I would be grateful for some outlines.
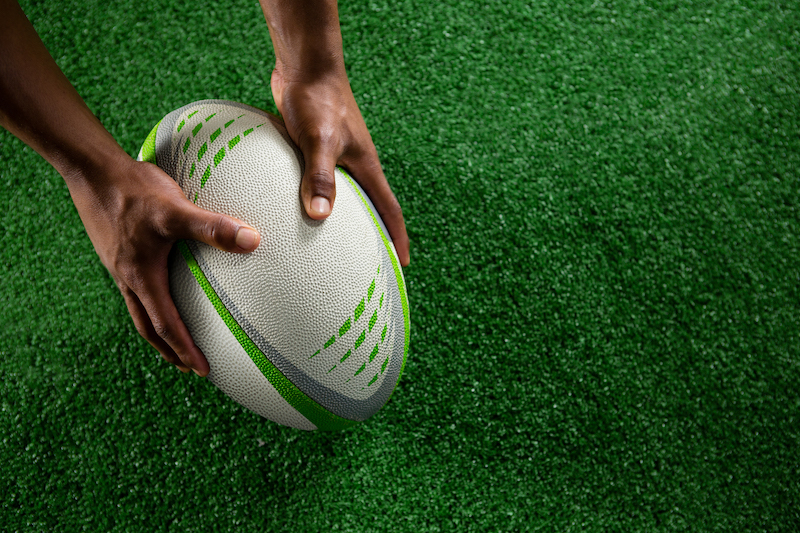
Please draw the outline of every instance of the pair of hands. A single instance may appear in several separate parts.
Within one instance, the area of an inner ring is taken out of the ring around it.
[[[207,360],[193,341],[170,296],[168,276],[168,255],[176,240],[194,239],[228,252],[247,253],[259,246],[261,238],[245,221],[201,209],[186,198],[177,183],[155,165],[131,160],[100,171],[107,174],[106,178],[82,180],[95,186],[71,190],[78,211],[97,252],[121,291],[137,330],[164,358],[184,372],[191,370],[204,377],[210,372]],[[304,154],[305,168],[300,193],[307,214],[313,219],[325,219],[330,213],[335,201],[334,167],[344,166],[360,183],[372,200],[388,228],[403,266],[409,265],[409,244],[401,209],[383,174],[375,148],[345,76],[330,77],[310,83],[293,81],[276,67],[271,80],[274,98],[289,133]]]
[[[171,298],[168,279],[168,255],[175,241],[190,238],[233,253],[247,253],[259,246],[261,237],[244,221],[203,210],[185,198],[179,186],[154,164],[133,161],[98,121],[50,55],[16,0],[0,0],[0,124],[42,155],[63,177],[93,245],[122,293],[138,332],[169,361],[185,372],[192,370],[204,377],[210,370],[206,359],[194,343]],[[289,134],[304,154],[305,164],[300,193],[306,213],[315,220],[328,217],[335,202],[334,165],[344,166],[367,192],[387,226],[403,267],[409,264],[409,244],[400,207],[383,174],[376,151],[356,103],[345,72],[336,0],[260,0],[276,53],[276,66],[271,79],[273,96]]]

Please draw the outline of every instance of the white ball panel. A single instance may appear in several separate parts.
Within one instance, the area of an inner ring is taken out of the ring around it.
[[[205,354],[211,369],[207,379],[240,404],[262,416],[280,424],[305,430],[318,429],[283,398],[261,372],[223,321],[195,278],[180,253],[174,248],[169,258],[170,291],[177,308],[197,344]]]

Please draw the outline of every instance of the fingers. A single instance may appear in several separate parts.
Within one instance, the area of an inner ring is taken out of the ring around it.
[[[363,187],[388,229],[398,255],[398,259],[403,267],[410,265],[410,245],[401,208],[386,179],[378,160],[377,152],[354,160],[347,166],[358,179],[359,184]]]
[[[117,269],[118,283],[138,332],[169,362],[185,372],[191,370],[204,378],[211,371],[207,360],[195,343],[180,316],[170,294],[167,263],[169,251],[175,241],[181,239],[197,240],[224,251],[242,253],[252,252],[260,244],[260,236],[256,230],[242,221],[229,216],[204,210],[186,199],[181,193],[168,197],[161,197],[161,207],[154,211],[160,215],[154,218],[156,228],[153,234],[159,236],[153,241],[148,241],[147,252],[126,256],[126,268]]]
[[[403,267],[410,265],[410,245],[401,208],[384,175],[376,153],[374,149],[359,157],[344,157],[341,161],[356,177],[369,196],[387,227]],[[332,210],[335,197],[335,185],[334,170],[337,163],[337,157],[333,152],[318,145],[317,149],[303,150],[306,161],[305,169],[301,185],[301,196],[306,212],[312,219],[319,220],[326,218]]]
[[[150,272],[150,277],[142,281],[141,285],[136,287],[134,297],[138,298],[139,306],[136,310],[137,317],[129,304],[129,309],[140,334],[158,350],[165,359],[186,371],[191,368],[198,376],[205,377],[209,372],[210,368],[205,357],[196,345],[175,306],[170,294],[167,270],[163,268]],[[126,302],[130,299],[126,297]]]
[[[334,173],[337,157],[333,152],[318,145],[317,146],[303,151],[305,159],[305,168],[300,189],[301,198],[306,212],[311,219],[318,220],[323,219],[330,215],[335,199],[335,184]]]
[[[120,289],[136,328],[139,334],[153,346],[162,356],[166,361],[177,366],[184,373],[189,372],[190,369],[184,364],[172,348],[156,333],[149,316],[147,312],[134,292],[129,287],[120,287]]]
[[[190,239],[200,241],[224,251],[239,253],[248,253],[256,249],[260,243],[260,235],[256,230],[242,221],[226,215],[205,210],[187,200],[181,201],[173,213],[170,223],[170,236],[176,239]]]

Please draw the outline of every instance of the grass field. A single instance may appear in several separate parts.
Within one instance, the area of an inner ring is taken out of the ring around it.
[[[122,298],[92,248],[60,175],[5,130],[0,137],[0,531],[272,531],[430,532],[560,531],[799,531],[800,525],[800,6],[795,2],[748,0],[673,2],[372,1],[339,3],[346,61],[352,87],[405,216],[412,243],[412,264],[407,270],[413,338],[404,376],[391,401],[370,421],[340,433],[306,433],[269,423],[232,402],[204,379],[178,373],[137,335]],[[226,98],[274,110],[268,83],[274,56],[258,2],[225,0],[219,2],[46,0],[21,3],[52,54],[88,104],[126,151],[134,156],[153,125],[169,111],[200,98]]]

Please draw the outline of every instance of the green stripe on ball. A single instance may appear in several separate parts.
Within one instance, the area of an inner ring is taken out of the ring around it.
[[[356,425],[358,421],[348,420],[332,413],[317,403],[303,392],[279,371],[248,336],[235,320],[216,293],[184,241],[178,241],[178,247],[192,273],[226,325],[251,359],[262,373],[288,403],[315,425],[320,430],[326,431],[343,429]]]

